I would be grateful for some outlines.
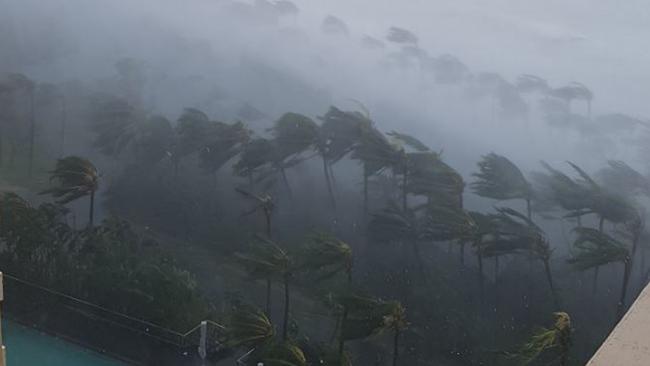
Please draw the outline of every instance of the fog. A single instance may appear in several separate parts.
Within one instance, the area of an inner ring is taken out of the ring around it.
[[[238,148],[218,169],[203,171],[199,159],[209,148],[203,145],[177,158],[176,145],[165,140],[157,160],[149,166],[126,153],[101,151],[93,125],[95,99],[114,97],[125,102],[141,122],[160,114],[177,129],[190,107],[202,111],[211,119],[233,124],[239,120],[258,137],[273,138],[272,124],[291,111],[320,122],[331,105],[370,120],[383,133],[396,131],[416,137],[461,174],[467,187],[460,194],[460,207],[487,212],[499,205],[522,209],[524,201],[543,199],[532,194],[494,200],[478,196],[472,184],[479,160],[491,151],[509,158],[532,183],[533,172],[552,172],[540,163],[545,162],[575,178],[582,173],[565,163],[569,160],[593,175],[610,161],[623,161],[639,172],[638,181],[649,177],[650,109],[650,55],[643,46],[650,37],[649,8],[640,0],[620,1],[414,0],[309,0],[279,1],[257,0],[0,0],[0,76],[21,73],[42,86],[57,85],[67,101],[63,114],[69,124],[59,143],[60,110],[45,102],[34,110],[32,94],[31,134],[24,123],[0,125],[0,177],[0,189],[18,192],[33,202],[48,202],[38,190],[53,183],[47,179],[55,160],[71,154],[87,157],[97,164],[100,182],[96,223],[118,214],[160,243],[160,253],[179,253],[179,267],[190,271],[215,308],[232,292],[258,291],[254,285],[229,284],[230,271],[214,273],[206,258],[219,262],[232,255],[262,221],[237,216],[247,205],[232,188],[247,185],[261,191],[252,171],[264,175],[262,168],[235,175],[225,172],[248,146]],[[310,230],[326,230],[353,242],[364,256],[356,269],[365,287],[382,292],[378,272],[392,278],[396,257],[384,247],[370,254],[363,228],[370,216],[384,207],[383,197],[371,197],[369,217],[366,178],[364,207],[360,204],[361,166],[354,146],[337,160],[309,163],[290,165],[265,161],[264,168],[280,169],[286,188],[272,187],[275,232],[291,243]],[[583,211],[549,218],[534,204],[536,218],[553,245],[554,264],[572,311],[594,298],[570,289],[583,289],[584,277],[568,270],[565,257],[573,255],[571,225],[582,226]],[[510,260],[502,281],[516,287],[510,294],[515,315],[504,322],[497,294],[488,314],[466,315],[495,322],[510,341],[531,330],[533,323],[550,315],[550,297],[536,293],[547,312],[530,316],[531,293],[521,279],[524,265]],[[478,302],[474,284],[469,285],[467,266],[457,271],[449,251],[425,248],[424,261],[452,272],[444,289],[472,287],[471,304]],[[576,360],[585,361],[613,324],[600,313],[595,326],[588,314],[576,315],[585,332],[594,334],[577,341]],[[439,354],[474,357],[488,346],[472,344],[482,331],[463,330],[461,345],[443,345]],[[31,137],[28,178],[2,171],[2,156],[21,155]],[[6,103],[7,116],[27,122],[29,103],[22,94]],[[378,170],[376,184],[393,184],[389,198],[396,198],[397,175],[408,176],[392,165]],[[603,271],[600,300],[610,301],[612,288],[618,291],[618,272]],[[409,257],[403,286],[392,282],[400,291],[430,284],[410,282],[416,267]],[[403,189],[403,203],[434,205],[435,197],[420,197]],[[398,292],[398,300],[430,305],[431,298]],[[87,214],[87,202],[68,202],[75,218]],[[635,270],[635,288],[648,282],[643,267]],[[491,365],[483,359],[447,365]],[[499,269],[497,254],[492,285],[497,289]],[[612,236],[628,221],[612,221]],[[117,134],[130,130],[116,117]],[[584,218],[587,226],[598,226],[597,216]],[[464,294],[442,305],[454,309]],[[34,138],[37,147],[35,173],[32,178]],[[427,313],[421,318],[434,322],[443,318]],[[363,344],[353,350],[372,350],[377,344]],[[543,274],[531,272],[525,275],[543,282]],[[641,213],[647,197],[634,202]],[[524,292],[524,307],[513,305]],[[281,312],[277,309],[267,304],[267,315]],[[592,183],[582,175],[577,185]],[[607,189],[623,190],[610,181]],[[118,145],[136,144],[116,138]],[[360,365],[373,358],[363,354]],[[636,296],[636,289],[621,298]],[[527,325],[517,328],[524,317]]]

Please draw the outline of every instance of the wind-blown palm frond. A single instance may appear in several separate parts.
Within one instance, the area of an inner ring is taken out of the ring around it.
[[[58,203],[64,204],[91,194],[97,190],[99,185],[99,175],[97,170],[93,164],[88,160],[80,157],[72,156],[58,160],[55,168],[51,173],[51,180],[57,181],[58,186],[45,190],[40,194],[49,194],[56,198]]]
[[[398,151],[381,132],[369,124],[364,125],[360,143],[356,147],[351,158],[360,160],[364,165],[364,175],[370,176],[378,173],[384,169],[389,167],[393,167],[399,163]]]
[[[369,235],[372,240],[381,243],[392,243],[416,239],[420,234],[418,219],[412,211],[405,212],[392,202],[389,206],[379,212],[372,214],[368,227]]]
[[[208,172],[216,172],[243,150],[245,145],[249,141],[251,133],[242,122],[237,122],[232,124],[228,124],[220,122],[211,122],[210,127],[209,135],[200,151],[200,164],[202,168]]]
[[[336,163],[354,149],[360,141],[362,136],[364,126],[371,123],[366,117],[357,112],[344,112],[332,106],[327,113],[319,119],[323,121],[320,128],[318,148],[322,154],[330,164]]]
[[[556,351],[560,360],[559,365],[565,365],[568,358],[568,354],[571,343],[571,337],[572,333],[570,316],[564,312],[557,312],[553,314],[554,316],[554,324],[552,328],[541,328],[535,332],[529,341],[523,345],[519,351],[513,355],[521,360],[523,365],[527,365],[536,360],[543,353],[549,351]]]
[[[315,146],[318,140],[319,127],[313,120],[306,116],[296,113],[286,113],[280,119],[276,120],[273,126],[270,130],[273,135],[278,148],[279,159],[283,161],[288,158],[301,153]]]
[[[254,347],[265,344],[265,343],[271,341],[275,334],[275,330],[267,315],[255,307],[243,305],[239,305],[237,309],[227,318],[223,343],[230,347],[242,347],[240,346]]]
[[[462,207],[462,194],[464,190],[465,183],[462,177],[458,172],[442,161],[439,154],[430,152],[424,153],[411,153],[407,154],[408,174],[407,191],[413,194],[427,196],[430,202],[435,202],[442,205],[446,205],[458,207]]]
[[[650,180],[634,169],[622,161],[612,161],[608,161],[608,166],[600,170],[597,174],[604,187],[608,189],[626,193],[631,195],[642,194],[649,196],[650,194]]]
[[[291,272],[293,264],[287,253],[276,244],[269,240],[258,238],[259,242],[251,246],[248,252],[244,253],[236,253],[235,258],[246,270],[250,275],[256,278],[281,278]]]
[[[493,153],[484,156],[478,164],[479,172],[472,174],[477,180],[470,184],[474,192],[480,196],[499,200],[516,199],[530,199],[532,195],[532,190],[531,186],[517,166],[505,157]]]
[[[271,164],[277,160],[277,152],[276,147],[270,140],[263,138],[258,138],[251,141],[245,145],[238,161],[234,164],[233,168],[236,174],[240,176],[247,176],[267,165]]]
[[[281,343],[275,343],[265,346],[259,353],[259,355],[254,358],[255,361],[269,366],[307,366],[307,360],[304,353],[300,347],[290,342],[283,342]]]
[[[410,135],[401,133],[394,131],[392,131],[386,134],[401,143],[419,152],[426,152],[431,150],[429,147],[418,139]]]
[[[342,272],[350,276],[352,270],[353,260],[352,248],[346,243],[334,237],[323,234],[313,236],[308,246],[301,262],[301,267],[307,269],[321,271],[325,273],[319,279],[325,279]]]
[[[629,255],[629,250],[626,245],[606,234],[595,229],[583,227],[579,227],[575,229],[577,236],[574,245],[576,252],[568,261],[572,266],[581,271],[601,266],[609,263],[626,261]]]
[[[462,242],[471,241],[477,237],[479,229],[472,216],[467,212],[458,208],[441,205],[436,205],[427,208],[426,214],[427,220],[423,230],[423,236],[434,241],[439,241],[458,240]]]

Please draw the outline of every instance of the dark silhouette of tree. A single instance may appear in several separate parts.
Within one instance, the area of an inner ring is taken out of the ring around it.
[[[631,259],[630,252],[627,246],[621,242],[602,232],[595,229],[582,227],[575,229],[577,236],[574,245],[576,253],[567,261],[578,270],[583,271],[589,269],[596,268],[607,264],[619,262],[623,264],[624,270],[621,293],[617,306],[616,316],[618,320],[623,315],[625,299],[631,270]]]
[[[587,104],[587,117],[591,119],[591,104],[594,97],[593,93],[584,85],[576,82],[573,82],[565,86],[549,90],[548,94],[564,101],[569,109],[570,111],[571,104],[573,100],[584,100]]]
[[[94,220],[94,212],[95,194],[99,186],[99,174],[96,168],[89,160],[80,157],[70,156],[58,160],[55,168],[51,173],[51,180],[57,181],[57,186],[41,192],[41,194],[49,194],[56,198],[59,204],[65,204],[86,196],[90,196],[89,217],[89,222],[88,226],[92,229]]]
[[[415,34],[410,31],[403,28],[397,27],[391,27],[388,31],[386,38],[388,41],[399,44],[418,44],[418,38]]]
[[[349,36],[349,29],[345,22],[337,17],[331,15],[327,15],[324,19],[321,24],[321,30],[324,34],[338,36]]]
[[[251,200],[254,204],[252,208],[245,212],[242,216],[247,216],[259,211],[264,215],[265,223],[265,233],[267,238],[270,239],[272,232],[272,215],[275,208],[275,204],[272,197],[268,194],[264,194],[258,195],[240,188],[234,188],[239,193],[245,198]]]
[[[477,179],[470,184],[472,188],[477,195],[498,200],[523,199],[526,203],[526,210],[528,219],[532,219],[531,201],[533,197],[532,187],[518,167],[505,157],[491,153],[482,157],[482,160],[478,162],[479,172],[471,174]]]

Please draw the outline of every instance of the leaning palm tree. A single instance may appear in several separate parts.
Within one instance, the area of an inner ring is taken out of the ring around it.
[[[369,181],[370,177],[380,174],[386,169],[395,167],[399,161],[399,152],[393,144],[377,129],[371,123],[367,123],[363,125],[361,140],[352,155],[352,158],[361,161],[363,166],[363,205],[364,215],[367,215],[369,199],[368,195]]]
[[[333,209],[337,208],[334,194],[333,185],[332,165],[339,161],[353,151],[359,142],[362,136],[363,126],[369,123],[368,119],[360,113],[343,111],[331,106],[327,113],[323,116],[319,117],[322,122],[319,131],[317,145],[316,143],[317,150],[323,161],[323,169],[327,187]]]
[[[575,229],[577,236],[574,245],[576,252],[568,261],[575,269],[582,271],[598,267],[612,263],[622,263],[624,268],[621,293],[617,306],[617,318],[623,316],[624,305],[630,273],[630,269],[631,260],[630,251],[625,244],[598,230],[590,228],[580,227]]]
[[[368,235],[371,240],[378,243],[393,244],[403,244],[410,245],[413,251],[420,275],[424,275],[425,271],[424,263],[419,248],[419,240],[426,235],[424,229],[425,219],[417,216],[415,211],[410,209],[406,211],[402,210],[397,204],[391,202],[387,207],[380,211],[371,215],[370,221],[368,225]]]
[[[351,247],[346,243],[331,236],[322,234],[314,237],[309,245],[303,258],[301,268],[314,271],[318,271],[322,273],[318,278],[319,281],[332,277],[339,273],[344,273],[347,279],[347,284],[349,287],[352,283],[353,256]],[[343,338],[339,336],[338,355],[340,360],[343,361],[345,357],[344,344]],[[348,308],[342,303],[342,310],[338,325],[344,324],[348,316]]]
[[[526,255],[531,261],[536,259],[542,262],[547,281],[552,295],[555,307],[559,308],[559,301],[554,284],[550,263],[552,251],[543,230],[525,215],[515,210],[508,208],[497,208],[498,214],[495,218],[496,228],[496,234],[493,243],[487,243],[487,250],[494,249],[498,251],[504,249],[511,251],[512,253]]]
[[[208,173],[212,173],[216,174],[221,168],[238,154],[241,153],[244,147],[250,140],[251,131],[241,122],[231,124],[215,121],[210,124],[208,134],[204,146],[200,149],[199,160],[201,167]]]
[[[429,147],[425,145],[422,141],[412,136],[394,131],[387,134],[398,144],[398,150],[396,162],[393,167],[393,173],[402,175],[402,210],[406,211],[408,208],[408,194],[412,170],[421,171],[426,169],[436,163],[432,160],[436,160],[440,157],[437,153],[431,152]],[[412,151],[407,152],[407,148]]]
[[[240,359],[245,358],[252,353],[255,349],[271,342],[276,334],[273,325],[266,314],[255,307],[242,304],[239,304],[236,308],[226,319],[225,326],[225,330],[222,336],[221,343],[231,348],[245,347],[250,350]]]
[[[294,260],[285,251],[272,241],[259,238],[259,243],[252,247],[249,253],[245,254],[237,254],[237,259],[247,270],[252,276],[265,278],[267,282],[267,315],[269,315],[271,310],[270,306],[271,298],[271,281],[276,280],[280,281],[283,285],[284,289],[284,312],[282,334],[282,339],[286,341],[288,337],[288,332],[290,308],[290,284],[295,268]]]
[[[306,116],[296,113],[287,113],[275,121],[270,131],[274,138],[274,142],[276,145],[278,166],[284,180],[288,188],[288,183],[284,166],[289,161],[295,160],[302,161],[302,159],[297,159],[301,154],[309,150],[314,148],[318,140],[319,127],[313,120]]]
[[[345,341],[366,338],[372,335],[380,334],[388,331],[393,332],[393,340],[392,344],[393,352],[392,365],[396,366],[398,361],[399,353],[399,339],[404,330],[408,327],[408,323],[406,319],[406,310],[400,302],[396,301],[384,301],[377,299],[355,295],[348,295],[340,298],[339,302],[345,305],[349,310],[349,316],[346,322],[342,326],[341,336]]]
[[[607,167],[601,169],[596,175],[599,179],[599,180],[606,189],[615,190],[632,196],[641,195],[650,196],[650,180],[645,176],[631,167],[623,161],[614,161],[610,160]]]
[[[482,160],[478,162],[479,172],[472,174],[477,180],[470,184],[475,193],[480,196],[500,200],[520,199],[525,200],[527,216],[529,220],[532,218],[531,201],[533,197],[532,185],[527,181],[520,169],[506,157],[492,153],[482,157]]]
[[[545,363],[545,365],[551,365],[568,366],[569,353],[572,340],[571,318],[566,312],[557,312],[552,314],[554,315],[554,324],[552,328],[540,328],[533,334],[529,341],[524,344],[519,351],[512,355],[521,360],[522,365],[527,365],[538,359],[544,353],[553,352],[553,356],[549,363]]]
[[[49,194],[56,198],[59,204],[65,204],[86,196],[90,196],[89,217],[89,227],[93,227],[94,217],[95,194],[99,187],[99,174],[97,169],[89,160],[75,156],[70,156],[58,160],[55,168],[51,173],[51,180],[57,181],[58,185],[40,193],[43,194]]]
[[[259,211],[263,213],[265,220],[265,232],[268,239],[272,238],[271,237],[272,229],[271,223],[272,215],[275,205],[273,197],[268,194],[262,194],[258,195],[240,188],[236,188],[234,189],[244,197],[254,202],[254,206],[246,212],[241,215],[243,216],[247,216]]]
[[[467,242],[474,242],[477,238],[479,228],[470,213],[460,208],[453,206],[441,204],[431,205],[426,208],[426,216],[427,220],[423,230],[423,236],[434,241],[455,241],[459,243],[461,249],[460,252],[461,265],[464,265],[464,249]]]

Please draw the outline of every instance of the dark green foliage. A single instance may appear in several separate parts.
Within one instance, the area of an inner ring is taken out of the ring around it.
[[[74,156],[58,159],[55,169],[51,173],[51,179],[57,182],[57,186],[43,191],[42,194],[49,194],[56,198],[58,203],[65,204],[85,196],[91,195],[98,189],[99,183],[99,173],[93,164],[86,159]]]
[[[481,196],[498,200],[519,199],[530,199],[532,195],[532,188],[518,167],[505,157],[491,153],[482,157],[482,159],[478,164],[479,172],[472,174],[477,179],[471,185],[475,193]]]
[[[553,365],[566,366],[568,361],[569,352],[572,341],[572,337],[571,320],[568,314],[564,312],[557,312],[553,314],[554,316],[554,325],[550,328],[540,328],[533,334],[528,342],[524,344],[518,352],[512,355],[520,360],[523,365],[528,365],[542,356],[548,353],[552,353],[544,364],[549,366]]]
[[[370,122],[366,117],[357,112],[348,112],[342,111],[334,107],[330,107],[329,111],[321,118],[322,122],[319,137],[318,148],[321,153],[330,164],[336,163],[348,154],[353,151],[361,139],[364,129]]]
[[[575,228],[575,231],[578,236],[573,244],[576,249],[574,256],[567,261],[577,269],[581,271],[611,263],[618,262],[623,262],[627,260],[629,256],[629,251],[626,245],[610,236],[595,229],[583,227]]]
[[[300,114],[294,113],[286,113],[281,118],[276,121],[271,129],[278,151],[278,159],[281,161],[304,152],[314,147],[318,143],[319,126],[310,118]]]
[[[322,234],[312,236],[303,255],[300,266],[301,268],[317,272],[319,281],[330,278],[337,274],[342,273],[351,278],[353,262],[353,253],[351,247],[346,243],[330,235]]]
[[[274,327],[266,315],[260,310],[252,306],[239,304],[236,309],[232,312],[226,320],[226,331],[224,335],[224,343],[230,347],[256,347],[271,341],[275,335]]]

